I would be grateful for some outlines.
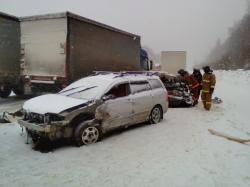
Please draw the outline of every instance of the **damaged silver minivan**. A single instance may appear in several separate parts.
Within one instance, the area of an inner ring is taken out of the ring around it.
[[[57,94],[49,94],[36,97],[25,102],[22,109],[23,113],[23,118],[17,121],[21,126],[26,128],[28,134],[34,142],[44,139],[54,140],[61,138],[72,138],[78,146],[94,143],[101,139],[102,135],[107,132],[116,128],[127,127],[136,124],[148,121],[154,124],[160,122],[168,108],[167,92],[163,84],[157,76],[151,75],[131,73],[98,73],[95,75],[83,78],[73,83],[61,91]]]

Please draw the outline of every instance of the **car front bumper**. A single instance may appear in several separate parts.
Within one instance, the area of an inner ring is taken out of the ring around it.
[[[35,131],[43,133],[47,133],[51,132],[51,125],[42,124],[30,123],[26,121],[22,120],[18,120],[18,122],[20,125],[21,126],[27,128],[29,130]]]
[[[61,127],[66,125],[67,123],[68,125],[68,121],[65,121],[55,122],[49,125],[50,124],[42,124],[32,123],[25,121],[21,119],[19,119],[18,122],[22,128],[23,127],[24,127],[28,129],[29,130],[38,132],[43,133],[51,133],[56,131],[58,127]]]

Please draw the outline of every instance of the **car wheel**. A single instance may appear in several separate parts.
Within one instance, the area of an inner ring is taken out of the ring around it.
[[[156,124],[160,122],[162,118],[163,114],[161,106],[158,105],[154,107],[151,112],[150,115],[149,120],[150,118],[150,123],[152,124]]]
[[[75,130],[74,136],[75,140],[77,146],[88,145],[94,143],[95,143],[99,140],[100,140],[101,135],[101,131],[99,127],[93,125],[88,122],[84,122],[80,124],[79,124]]]
[[[11,91],[11,89],[10,88],[6,86],[2,86],[1,88],[0,86],[0,97],[5,98],[6,98],[10,95]]]

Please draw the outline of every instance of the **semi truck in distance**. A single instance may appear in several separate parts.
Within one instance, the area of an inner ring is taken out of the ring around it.
[[[20,22],[18,18],[17,17],[0,12],[0,97],[4,98],[9,96],[11,92],[12,91],[13,91],[17,94],[22,94],[22,89],[18,87],[21,85],[20,80]]]
[[[177,74],[177,71],[180,69],[186,69],[186,60],[187,52],[185,51],[162,51],[161,56],[161,71],[164,71],[173,74]]]

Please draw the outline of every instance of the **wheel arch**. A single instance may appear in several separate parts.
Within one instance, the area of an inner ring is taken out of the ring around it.
[[[72,119],[70,123],[70,127],[72,127],[74,129],[81,123],[85,121],[94,119],[95,118],[94,114],[84,112],[82,113],[81,113],[77,115]]]

